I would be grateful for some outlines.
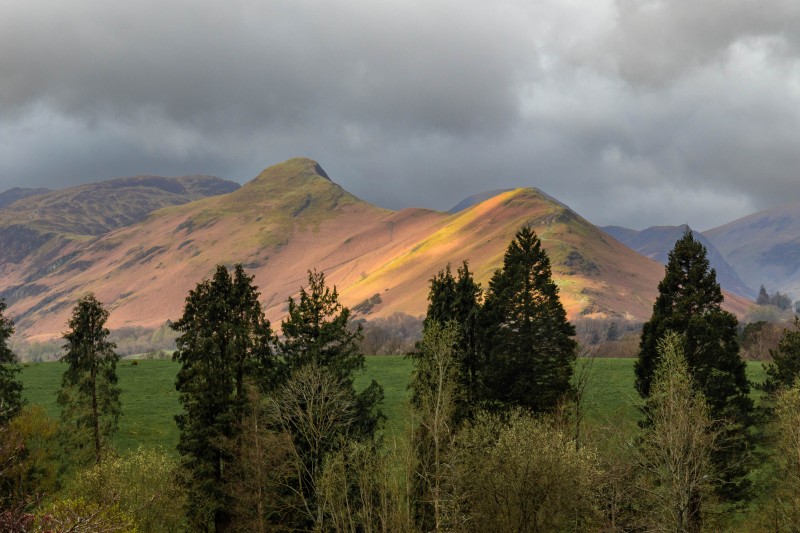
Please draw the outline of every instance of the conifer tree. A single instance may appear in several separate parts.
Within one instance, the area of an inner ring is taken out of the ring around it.
[[[659,292],[650,320],[644,324],[640,344],[640,353],[635,365],[636,387],[643,399],[649,397],[654,371],[660,360],[658,344],[669,330],[682,334],[684,352],[693,381],[707,399],[712,420],[727,420],[726,430],[720,438],[720,445],[713,457],[715,470],[725,479],[718,492],[727,498],[742,498],[747,484],[745,462],[749,440],[748,428],[752,423],[751,417],[753,404],[749,397],[749,385],[745,372],[745,364],[739,355],[736,317],[721,308],[723,296],[714,270],[709,268],[706,249],[688,229],[670,252],[664,278],[658,285]]]
[[[457,325],[456,343],[454,347],[458,370],[459,399],[455,408],[454,421],[456,425],[466,418],[475,406],[478,396],[478,373],[481,362],[479,347],[480,332],[481,288],[475,281],[468,267],[468,262],[464,261],[457,271],[458,277],[454,279],[449,265],[430,280],[429,303],[425,324],[426,331],[435,321],[441,327],[450,321]]]
[[[3,314],[6,308],[5,300],[0,299],[0,426],[4,425],[19,412],[23,402],[21,397],[22,385],[15,376],[20,370],[15,356],[8,345],[8,341],[14,330],[12,321]]]
[[[63,346],[65,353],[61,360],[68,365],[62,377],[62,386],[57,398],[62,408],[61,416],[70,435],[78,438],[77,447],[89,447],[86,442],[79,442],[83,436],[89,435],[93,449],[96,463],[100,463],[105,442],[117,429],[118,419],[121,414],[120,390],[117,384],[116,364],[120,357],[115,352],[116,345],[108,340],[109,331],[105,326],[109,314],[91,292],[78,302],[68,323],[70,330],[62,336],[67,343]]]
[[[522,227],[505,252],[503,268],[495,272],[490,282],[484,305],[483,319],[485,325],[484,346],[487,356],[483,369],[486,398],[490,404],[520,406],[535,412],[544,412],[554,409],[563,396],[571,391],[572,365],[576,357],[575,329],[567,320],[565,311],[558,297],[558,288],[552,279],[549,259],[542,248],[541,241],[529,227]]]
[[[782,335],[776,350],[770,349],[771,363],[764,365],[767,377],[762,387],[765,392],[772,394],[783,388],[791,388],[800,375],[800,318],[795,317],[793,329],[785,329]]]
[[[178,448],[184,471],[183,482],[187,491],[187,515],[192,529],[203,531],[222,531],[229,527],[231,518],[231,504],[224,474],[234,455],[225,443],[236,438],[235,432],[247,403],[247,383],[251,380],[264,390],[275,383],[275,365],[271,348],[273,335],[259,304],[257,288],[252,284],[252,277],[246,275],[241,265],[236,265],[233,275],[223,266],[218,266],[212,279],[201,282],[187,296],[183,316],[171,326],[181,333],[173,359],[181,364],[175,384],[185,413],[175,416],[180,432]]]

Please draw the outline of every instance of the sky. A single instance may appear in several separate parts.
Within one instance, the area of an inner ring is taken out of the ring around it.
[[[245,183],[266,167],[297,155],[316,159],[336,183],[365,200],[388,208],[417,207],[448,209],[465,196],[490,189],[535,186],[562,201],[595,224],[643,228],[653,225],[686,223],[703,230],[781,203],[800,201],[800,2],[789,0],[385,0],[137,0],[133,3],[95,0],[3,0],[0,21],[0,191],[15,186],[56,188],[123,176],[209,174]]]

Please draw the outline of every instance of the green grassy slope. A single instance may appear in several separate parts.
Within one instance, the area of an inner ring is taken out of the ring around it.
[[[141,360],[134,366],[130,360],[123,360],[118,367],[119,384],[122,390],[123,415],[115,442],[120,451],[134,449],[140,444],[147,446],[162,446],[168,450],[174,450],[179,438],[173,417],[180,411],[177,393],[174,388],[174,381],[179,365],[168,360]],[[593,364],[586,396],[588,421],[597,424],[634,420],[637,416],[638,397],[633,386],[633,359],[596,359]],[[386,432],[388,436],[400,434],[407,425],[407,410],[408,386],[413,362],[402,357],[392,356],[367,356],[366,371],[356,379],[356,386],[365,387],[373,378],[384,387],[385,398],[382,410],[387,417]],[[22,374],[25,396],[29,403],[43,405],[51,416],[57,417],[59,413],[55,400],[64,366],[58,363],[41,363],[24,366]],[[755,382],[763,381],[764,374],[760,363],[752,362],[748,364],[748,376]]]

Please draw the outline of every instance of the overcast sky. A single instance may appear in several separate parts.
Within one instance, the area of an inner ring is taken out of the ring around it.
[[[297,155],[317,159],[332,178],[357,196],[388,208],[415,206],[447,209],[469,194],[499,188],[534,185],[564,202],[594,223],[634,227],[688,223],[701,230],[780,203],[800,200],[800,3],[796,0],[318,0],[191,0],[110,2],[106,0],[3,0],[0,21],[0,190],[16,186],[58,187],[135,174],[179,175],[203,172],[245,183],[267,166]]]

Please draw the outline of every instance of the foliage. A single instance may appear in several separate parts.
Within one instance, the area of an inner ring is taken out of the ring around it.
[[[383,397],[383,389],[374,381],[357,395],[353,388],[353,374],[364,369],[364,355],[360,352],[361,328],[357,327],[355,332],[348,328],[350,310],[339,303],[337,288],[327,288],[323,272],[308,271],[308,289],[301,287],[298,303],[291,296],[288,301],[288,316],[282,323],[283,338],[278,345],[290,374],[309,365],[313,365],[332,374],[344,388],[352,392],[355,398],[357,432],[363,438],[372,437],[384,415],[376,410]]]
[[[550,262],[542,247],[541,241],[529,227],[522,227],[505,252],[503,268],[495,272],[490,282],[485,301],[483,317],[485,330],[483,347],[486,353],[486,361],[483,367],[486,400],[497,406],[521,406],[536,412],[552,411],[566,394],[571,391],[572,364],[576,356],[575,328],[567,321],[566,313],[558,297],[558,289],[551,276]]]
[[[372,443],[351,441],[338,451],[330,454],[325,462],[318,488],[321,507],[326,520],[326,528],[335,531],[354,531],[377,532],[414,531],[406,493],[393,466],[399,459],[396,455],[379,451]]]
[[[21,394],[22,386],[17,377],[19,369],[15,355],[8,346],[8,341],[14,330],[12,321],[3,314],[6,308],[5,300],[0,299],[0,426],[5,424],[18,413],[22,406],[22,399]]]
[[[273,525],[284,522],[296,506],[297,500],[291,492],[285,490],[292,478],[292,468],[291,437],[288,433],[275,431],[268,407],[263,401],[256,386],[249,384],[247,388],[247,407],[242,418],[237,423],[236,438],[223,440],[223,448],[230,453],[232,460],[225,474],[226,487],[232,506],[233,522],[239,530],[261,533],[272,529]]]
[[[69,500],[83,499],[86,503],[94,505],[98,508],[118,508],[121,513],[130,518],[137,531],[144,533],[151,532],[175,532],[183,530],[183,494],[176,482],[177,462],[160,449],[141,448],[121,457],[113,457],[79,472],[60,496]]]
[[[359,347],[361,353],[373,355],[404,355],[413,351],[415,344],[421,336],[422,326],[422,319],[402,313],[397,312],[387,317],[376,318],[368,321],[362,319],[357,322],[361,325],[363,337]]]
[[[62,386],[57,398],[62,408],[62,420],[66,434],[70,436],[71,443],[78,448],[93,448],[95,462],[100,463],[103,448],[108,438],[116,431],[119,417],[121,413],[120,390],[117,384],[116,364],[120,357],[114,351],[115,345],[107,340],[110,331],[104,327],[109,314],[91,292],[78,302],[68,323],[70,330],[63,335],[66,342],[64,346],[65,353],[61,360],[68,365],[62,377]]]
[[[769,506],[770,524],[776,531],[800,531],[800,380],[796,380],[792,385],[778,390],[776,399],[775,414],[776,444],[774,454],[777,470],[776,474],[780,481],[776,486],[775,493]]]
[[[53,502],[37,514],[32,530],[44,532],[100,533],[137,533],[133,517],[122,511],[117,504],[100,504],[78,497],[70,499],[60,499]]]
[[[650,395],[655,370],[660,360],[659,343],[669,330],[682,334],[682,347],[692,379],[707,401],[712,419],[728,421],[723,440],[713,453],[714,467],[726,482],[718,485],[718,492],[727,498],[742,499],[749,484],[745,476],[750,435],[748,429],[752,424],[753,403],[749,396],[750,389],[745,370],[745,362],[740,358],[738,350],[736,317],[721,308],[723,297],[713,269],[709,269],[706,248],[687,230],[670,253],[664,279],[658,284],[659,294],[654,305],[651,319],[644,324],[640,345],[640,352],[635,368],[637,390],[644,399]]]
[[[454,279],[449,265],[430,280],[429,303],[424,325],[426,329],[433,323],[444,324],[451,321],[458,326],[454,343],[458,386],[463,393],[456,399],[454,420],[457,424],[468,418],[478,399],[478,376],[481,364],[481,357],[479,343],[480,336],[481,290],[469,270],[467,260],[457,270],[458,277]]]
[[[434,320],[426,323],[423,337],[418,346],[418,351],[415,355],[415,369],[412,376],[411,387],[414,393],[413,416],[414,429],[412,438],[416,461],[413,482],[417,522],[422,530],[440,530],[444,527],[446,494],[450,492],[446,488],[447,459],[451,450],[457,426],[457,410],[464,390],[459,382],[461,364],[456,355],[456,347],[461,336],[456,322],[451,321],[443,325]]]
[[[222,447],[222,439],[235,437],[236,422],[241,416],[246,402],[245,379],[250,377],[260,386],[266,388],[274,381],[274,362],[270,343],[273,337],[269,324],[264,318],[251,277],[246,275],[241,265],[237,265],[232,276],[224,266],[218,266],[212,279],[201,282],[187,296],[183,315],[172,327],[181,334],[177,341],[178,348],[172,358],[181,364],[175,384],[184,413],[175,417],[180,433],[178,448],[186,475],[181,479],[187,491],[187,515],[192,528],[223,530],[230,519],[230,501],[224,486],[224,472],[231,459],[230,453]]]
[[[49,418],[41,406],[31,405],[24,408],[5,426],[0,429],[0,507],[6,506],[11,507],[20,503],[24,504],[41,495],[53,493],[57,486],[57,475],[59,467],[58,424],[55,420]]]
[[[742,329],[740,336],[740,342],[742,357],[748,360],[759,360],[763,361],[771,358],[770,351],[778,348],[778,344],[783,334],[785,327],[781,324],[759,320],[759,321],[747,323]]]
[[[719,433],[710,417],[709,408],[702,394],[696,390],[683,353],[681,336],[669,331],[659,342],[659,362],[654,374],[646,409],[649,421],[640,445],[639,463],[650,478],[652,485],[648,493],[654,501],[650,529],[668,531],[700,531],[702,522],[702,504],[711,489],[714,477],[711,458]]]
[[[767,377],[762,388],[768,393],[775,393],[778,389],[791,387],[800,375],[800,318],[795,317],[793,329],[784,330],[778,344],[777,349],[769,351],[773,361],[765,366]]]
[[[455,454],[452,460],[453,495],[455,507],[452,518],[454,529],[468,531],[555,531],[576,529],[576,524],[586,524],[596,517],[594,486],[599,478],[598,459],[589,448],[576,449],[574,442],[567,435],[543,421],[519,410],[514,410],[505,417],[481,413],[457,437]]]

